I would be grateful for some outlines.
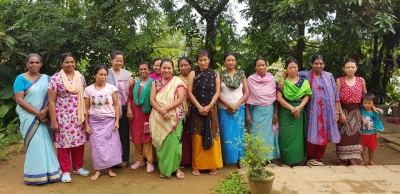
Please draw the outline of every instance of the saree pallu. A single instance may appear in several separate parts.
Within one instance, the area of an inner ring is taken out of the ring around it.
[[[89,125],[92,130],[92,134],[90,136],[90,146],[92,154],[93,166],[95,170],[99,170],[106,169],[121,163],[122,161],[122,148],[121,144],[118,130],[114,130],[115,117],[108,117],[93,115],[89,115],[89,120],[88,118]]]
[[[273,151],[269,154],[268,153],[267,157],[269,160],[275,158],[279,155],[278,135],[279,131],[275,134],[274,134],[272,125],[272,121],[274,113],[274,104],[271,104],[267,106],[250,105],[250,114],[252,119],[252,123],[249,127],[250,134],[258,136],[258,135],[262,135],[262,139],[266,142],[266,146],[272,146],[274,147]]]
[[[153,146],[158,149],[162,149],[163,142],[168,135],[174,131],[180,122],[181,113],[180,107],[175,107],[175,109],[172,109],[167,112],[170,118],[169,120],[165,120],[162,115],[161,115],[153,108],[150,114],[149,123],[150,123],[149,127],[152,139]],[[164,107],[168,106],[174,102],[177,96],[177,91],[179,87],[184,87],[182,81],[178,77],[172,76],[163,86],[160,79],[155,81],[156,89],[156,101],[160,107]]]
[[[160,149],[156,148],[156,152],[158,160],[158,166],[161,174],[166,176],[167,177],[171,177],[172,172],[175,172],[179,167],[181,162],[182,156],[182,146],[181,139],[183,127],[182,124],[182,120],[180,120],[175,130],[168,134],[166,138],[164,139],[162,148]]]
[[[44,184],[50,182],[55,182],[61,180],[61,169],[53,147],[51,133],[47,125],[39,121],[36,116],[26,111],[19,106],[17,106],[16,110],[21,121],[20,128],[21,133],[24,138],[24,143],[27,151],[26,154],[24,168],[24,180],[25,184]],[[47,97],[48,75],[43,75],[36,80],[25,90],[24,89],[25,95],[24,100],[36,109],[41,110],[47,105]]]
[[[350,103],[347,104],[342,102],[341,106],[345,115],[347,120],[346,124],[338,123],[339,127],[339,131],[341,136],[341,140],[340,143],[336,144],[336,148],[337,156],[340,160],[344,160],[357,159],[361,160],[362,145],[362,135],[361,131],[362,123],[362,118],[360,108],[360,104]]]
[[[241,105],[237,111],[232,114],[228,114],[226,109],[219,108],[218,113],[220,128],[221,141],[222,153],[223,161],[229,163],[236,163],[240,158],[244,156],[244,141],[245,119],[245,105]]]
[[[306,147],[306,135],[307,117],[304,113],[304,108],[300,112],[300,118],[295,118],[291,112],[291,111],[284,107],[279,104],[279,134],[278,136],[280,153],[281,159],[283,163],[290,166],[294,166],[300,163],[305,159]],[[287,102],[294,107],[298,106],[302,102]]]

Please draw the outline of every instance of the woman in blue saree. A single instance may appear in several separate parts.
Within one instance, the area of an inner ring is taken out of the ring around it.
[[[17,104],[18,104],[16,110],[19,116],[20,122],[20,130],[24,140],[24,145],[26,149],[26,155],[24,167],[24,180],[25,184],[44,184],[50,182],[55,182],[61,180],[61,170],[52,143],[51,133],[46,123],[48,122],[46,117],[48,109],[47,104],[47,89],[49,77],[48,75],[38,73],[42,65],[40,56],[36,54],[31,54],[26,58],[28,59],[27,66],[28,72],[18,75],[14,83],[14,93]]]

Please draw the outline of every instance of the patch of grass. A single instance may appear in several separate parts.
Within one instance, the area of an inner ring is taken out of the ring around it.
[[[6,155],[4,154],[0,154],[0,161],[6,161],[7,159]]]
[[[0,150],[1,150],[11,145],[12,144],[20,142],[22,140],[22,136],[19,129],[19,124],[17,119],[14,119],[13,122],[9,123],[8,125],[0,127]]]
[[[246,183],[242,180],[242,176],[237,172],[233,172],[228,175],[228,176],[221,180],[221,181],[218,186],[214,189],[213,188],[213,193],[222,194],[248,194],[251,192],[242,185]]]

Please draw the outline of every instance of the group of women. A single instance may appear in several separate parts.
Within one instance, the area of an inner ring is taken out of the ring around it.
[[[174,171],[177,179],[183,179],[185,176],[180,167],[191,164],[194,177],[200,175],[200,171],[207,170],[210,175],[217,174],[217,169],[223,168],[223,163],[235,163],[241,169],[240,159],[244,154],[244,137],[246,122],[249,133],[263,137],[267,145],[274,146],[274,150],[268,155],[269,160],[280,156],[284,165],[292,166],[300,164],[307,159],[307,165],[324,165],[321,160],[328,142],[337,143],[337,154],[343,164],[355,164],[354,159],[361,159],[360,128],[352,123],[359,121],[361,115],[349,116],[352,110],[358,112],[362,94],[366,92],[364,79],[353,76],[357,68],[354,60],[345,61],[344,68],[346,76],[335,81],[332,74],[324,71],[325,61],[321,55],[314,56],[311,61],[312,71],[298,71],[299,64],[296,59],[290,59],[285,62],[286,70],[277,86],[274,76],[267,71],[267,61],[261,57],[254,60],[254,73],[247,78],[242,70],[236,68],[237,59],[234,53],[227,53],[223,59],[225,69],[219,72],[209,67],[210,59],[207,51],[201,50],[196,55],[197,69],[191,71],[192,61],[184,56],[178,62],[180,76],[174,76],[174,62],[170,59],[155,59],[152,64],[153,74],[149,63],[143,62],[139,64],[139,78],[134,80],[130,72],[122,68],[125,58],[121,51],[113,51],[110,56],[112,66],[109,70],[105,66],[97,65],[92,73],[95,83],[87,87],[83,75],[75,70],[75,58],[69,53],[63,54],[60,61],[62,69],[51,77],[38,73],[42,65],[41,56],[31,53],[26,64],[28,71],[15,78],[14,90],[17,103],[17,109],[21,122],[21,130],[27,152],[24,170],[24,179],[26,184],[39,184],[58,181],[71,182],[70,169],[72,160],[73,173],[83,176],[89,176],[89,171],[83,169],[84,146],[89,136],[95,173],[90,179],[96,180],[104,168],[109,176],[117,176],[110,168],[117,166],[125,167],[129,166],[130,138],[133,144],[136,162],[129,167],[133,170],[138,169],[146,164],[146,172],[151,173],[155,171],[153,162],[157,162],[161,178],[171,177]],[[57,148],[57,156],[53,150],[52,140]],[[340,131],[337,122],[340,118]],[[48,122],[52,131],[48,130]]]

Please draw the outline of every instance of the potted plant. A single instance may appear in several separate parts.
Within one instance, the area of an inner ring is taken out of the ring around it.
[[[244,138],[244,146],[245,152],[244,156],[241,160],[241,162],[247,169],[246,175],[249,181],[250,190],[252,194],[267,194],[271,193],[273,182],[275,178],[275,174],[265,169],[265,164],[270,162],[269,158],[266,156],[273,151],[274,147],[272,146],[266,146],[266,142],[262,139],[260,134],[258,135],[252,135],[248,133],[245,133]]]

